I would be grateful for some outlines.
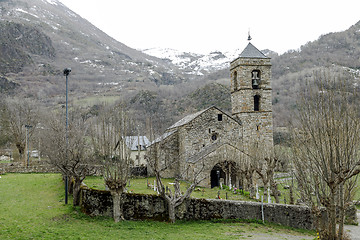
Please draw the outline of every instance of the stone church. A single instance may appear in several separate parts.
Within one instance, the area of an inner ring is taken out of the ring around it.
[[[178,177],[185,180],[191,180],[196,173],[203,180],[200,185],[206,187],[212,187],[219,186],[221,180],[226,184],[238,187],[242,185],[241,169],[246,161],[251,161],[252,148],[256,145],[256,151],[273,151],[272,97],[271,78],[271,60],[249,42],[238,58],[232,61],[230,65],[231,97],[232,113],[228,114],[215,106],[203,110],[187,116],[170,126],[162,136],[153,142],[152,148],[157,147],[157,159],[159,166],[166,166],[166,170],[162,173],[162,177]]]

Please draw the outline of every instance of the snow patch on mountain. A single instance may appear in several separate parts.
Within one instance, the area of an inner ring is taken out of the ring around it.
[[[28,14],[34,17],[38,18],[40,17],[36,15],[28,12],[20,8],[18,8],[14,10],[22,13]]]
[[[191,62],[198,58],[202,56],[203,55],[198,54],[182,52],[174,49],[166,48],[150,48],[152,49],[147,49],[143,50],[143,52],[149,55],[164,59],[170,60],[172,63],[178,66],[183,69],[187,67]]]
[[[58,5],[58,1],[54,0],[44,0],[46,1],[43,0],[43,2],[45,2],[49,3],[53,5]]]
[[[199,54],[195,53],[183,52],[173,49],[165,48],[151,48],[149,49],[141,50],[146,54],[167,60],[178,66],[180,69],[185,70],[187,74],[202,75],[220,70],[229,67],[230,62],[235,59],[240,55],[241,51],[238,49],[232,52],[228,52],[214,51],[208,54]]]

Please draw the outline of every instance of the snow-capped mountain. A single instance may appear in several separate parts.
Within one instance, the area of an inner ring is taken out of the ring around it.
[[[37,95],[43,99],[47,99],[48,95],[55,96],[60,93],[62,85],[59,80],[63,69],[69,67],[73,69],[71,76],[77,80],[78,90],[82,92],[105,92],[112,91],[117,92],[140,88],[138,83],[145,85],[177,84],[182,82],[185,78],[184,74],[169,62],[143,53],[115,40],[68,8],[58,0],[0,0],[0,42],[4,47],[1,53],[0,64],[0,75],[7,75],[3,77],[17,84],[23,89],[33,91],[30,95]]]
[[[171,62],[176,65],[182,70],[189,74],[202,75],[220,70],[229,67],[229,63],[240,55],[241,51],[240,49],[230,52],[213,51],[208,54],[199,54],[186,52],[182,52],[177,50],[166,48],[151,48],[149,49],[141,50],[146,54],[170,61]]]

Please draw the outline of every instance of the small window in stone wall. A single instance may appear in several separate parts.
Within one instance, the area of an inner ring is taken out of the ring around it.
[[[218,137],[218,135],[219,134],[216,133],[212,134],[211,139],[211,140],[216,141]]]
[[[223,119],[223,115],[222,114],[218,114],[218,121],[222,121]]]
[[[239,90],[238,89],[237,73],[237,72],[238,71],[234,71],[233,76],[233,82],[234,86],[233,84],[234,90],[235,91]]]
[[[260,111],[260,99],[261,97],[259,95],[255,95],[254,98],[254,111]]]

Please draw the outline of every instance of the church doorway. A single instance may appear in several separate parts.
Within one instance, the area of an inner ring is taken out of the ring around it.
[[[226,179],[225,178],[225,174],[221,167],[217,164],[218,165],[215,165],[211,171],[210,178],[211,176],[211,188],[220,186],[220,178]]]
[[[211,171],[211,188],[218,186],[220,186],[220,179],[223,179],[223,184],[227,185],[228,186],[234,186],[236,182],[237,177],[236,170],[236,163],[231,161],[225,161],[219,163],[215,165]]]

